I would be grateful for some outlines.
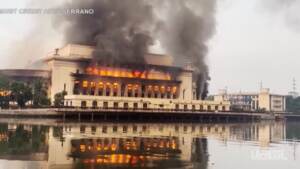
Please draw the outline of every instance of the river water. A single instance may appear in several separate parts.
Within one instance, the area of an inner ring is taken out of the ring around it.
[[[0,169],[81,169],[113,168],[126,169],[130,168],[173,169],[254,169],[300,169],[300,122],[287,122],[283,121],[277,122],[272,121],[252,123],[138,123],[131,122],[121,123],[98,122],[92,123],[84,123],[72,122],[64,123],[51,120],[1,119],[0,128]]]

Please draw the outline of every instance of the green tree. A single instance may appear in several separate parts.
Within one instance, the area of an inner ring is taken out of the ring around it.
[[[10,100],[9,91],[9,82],[7,78],[3,76],[0,76],[0,107],[3,108],[8,108],[9,106],[9,98]]]
[[[35,81],[34,80],[33,89],[33,105],[36,107],[49,106],[50,104],[50,100],[47,96],[47,89],[44,84],[42,80],[40,79]]]
[[[17,103],[19,107],[25,107],[25,104],[32,99],[32,90],[29,86],[24,84],[25,83],[17,82],[13,82],[10,87],[11,93],[11,99]]]
[[[64,98],[67,94],[67,92],[65,91],[61,91],[63,92],[56,93],[54,97],[54,103],[55,107],[62,107],[64,104]]]

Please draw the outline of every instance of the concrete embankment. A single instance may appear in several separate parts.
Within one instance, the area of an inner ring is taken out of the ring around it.
[[[198,111],[176,110],[163,110],[141,109],[91,109],[69,108],[49,108],[47,109],[22,109],[0,110],[0,117],[19,118],[54,118],[63,120],[74,119],[81,121],[82,120],[88,120],[92,121],[97,119],[114,121],[117,120],[149,120],[156,121],[154,120],[187,121],[197,121],[201,122],[218,121],[245,121],[268,120],[275,120],[277,117],[270,113],[239,112],[208,112]]]

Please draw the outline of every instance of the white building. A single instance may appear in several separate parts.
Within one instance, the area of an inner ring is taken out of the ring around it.
[[[65,106],[77,107],[104,108],[116,108],[171,109],[198,110],[213,111],[229,111],[230,107],[229,102],[225,101],[204,101],[195,99],[196,91],[193,84],[193,71],[190,67],[184,68],[172,66],[172,57],[163,55],[152,54],[148,54],[144,57],[146,62],[145,64],[126,63],[110,65],[106,63],[101,63],[93,61],[92,55],[95,49],[94,47],[80,45],[70,44],[48,55],[45,60],[49,67],[51,74],[51,82],[50,91],[51,99],[53,102],[55,94],[64,91],[68,92],[65,98]]]
[[[284,95],[272,94],[269,89],[264,88],[259,91],[261,92],[255,93],[240,92],[236,93],[229,93],[225,90],[220,90],[218,94],[214,96],[214,101],[229,101],[231,105],[231,108],[236,110],[251,111],[257,111],[278,112],[285,112],[286,108],[286,98]]]

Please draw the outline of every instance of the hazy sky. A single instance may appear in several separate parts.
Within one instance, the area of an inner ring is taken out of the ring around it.
[[[294,0],[218,0],[218,7],[216,16],[217,24],[217,31],[215,35],[209,42],[209,54],[207,59],[210,69],[211,80],[210,85],[210,93],[216,93],[219,89],[227,87],[231,91],[258,91],[261,80],[264,87],[270,87],[272,92],[285,94],[292,89],[292,78],[296,78],[300,82],[300,20],[300,1]],[[61,47],[61,37],[53,30],[46,29],[53,26],[48,16],[22,15],[6,15],[0,14],[0,68],[9,68],[15,65],[18,67],[23,64],[32,62],[35,58],[40,57],[57,47]],[[29,4],[24,0],[4,0],[1,4],[1,8],[22,8]],[[45,36],[32,36],[29,32],[37,34],[42,34]],[[14,48],[14,44],[20,44],[17,46],[24,46]],[[47,4],[44,0],[39,5]],[[32,56],[28,57],[28,53],[32,53]]]

